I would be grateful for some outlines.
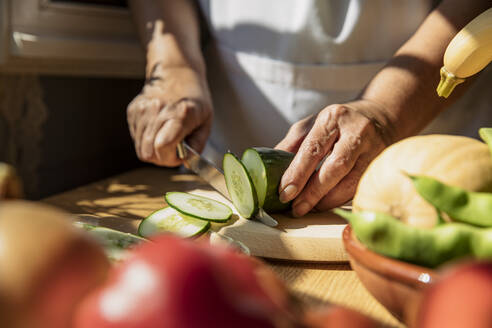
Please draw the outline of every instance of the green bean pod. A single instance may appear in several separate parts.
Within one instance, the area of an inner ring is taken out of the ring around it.
[[[492,128],[480,128],[479,131],[479,135],[484,142],[488,145],[491,152],[492,154]]]
[[[471,248],[473,256],[478,259],[485,260],[492,260],[492,229],[488,229],[476,229],[475,233],[471,241]]]
[[[461,188],[447,185],[433,178],[425,176],[410,176],[414,186],[419,194],[427,201],[441,211],[449,215],[453,220],[478,226],[485,227],[492,227],[492,193],[478,192],[471,192]]]
[[[360,212],[354,213],[335,208],[334,212],[349,221],[356,236],[364,245],[374,252],[390,257],[412,263],[429,267],[436,267],[447,261],[464,257],[471,256],[483,259],[492,259],[492,229],[482,229],[459,223],[450,223],[437,226],[431,229],[425,229],[409,226],[387,214],[370,212]]]

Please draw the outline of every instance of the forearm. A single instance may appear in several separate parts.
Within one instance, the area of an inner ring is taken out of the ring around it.
[[[439,80],[439,70],[442,65],[443,56],[447,46],[456,33],[471,20],[486,9],[489,5],[488,1],[482,0],[478,1],[444,0],[427,18],[416,32],[396,53],[392,60],[375,77],[369,84],[362,94],[360,98],[377,104],[380,110],[375,119],[389,127],[387,139],[393,142],[417,133],[421,130],[441,111],[450,104],[464,91],[465,87],[461,86],[448,100],[438,97],[435,90]]]
[[[195,7],[191,0],[130,0],[130,5],[136,26],[141,40],[145,47],[147,56],[146,77],[149,78],[153,75],[157,74],[160,70],[168,68],[174,68],[187,67],[191,68],[203,77],[205,74],[205,67],[200,47],[200,37],[199,22]]]

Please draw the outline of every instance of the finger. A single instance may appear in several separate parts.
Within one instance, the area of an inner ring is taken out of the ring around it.
[[[348,175],[341,180],[333,189],[329,191],[327,195],[321,199],[315,207],[317,209],[321,211],[325,211],[342,205],[346,203],[352,199],[355,193],[359,179],[360,179],[360,173],[355,171],[351,171]]]
[[[177,157],[176,148],[178,143],[183,139],[184,135],[184,129],[183,122],[179,120],[175,119],[171,119],[166,121],[156,135],[154,142],[154,149],[156,157],[156,162],[154,163],[158,165],[171,166],[177,166],[181,164],[182,160]]]
[[[289,152],[295,153],[297,152],[305,137],[305,135],[293,134],[288,133],[274,148],[276,149],[283,150]]]
[[[146,127],[142,135],[140,143],[140,153],[141,159],[147,161],[151,161],[152,158],[155,157],[154,150],[154,141],[157,133],[163,125],[166,119],[166,117],[163,112],[165,111],[162,106],[159,100],[155,99],[155,100],[149,103],[146,109],[146,114],[148,118]]]
[[[127,120],[131,136],[135,140],[137,128],[139,120],[144,114],[147,102],[147,97],[140,95],[134,98],[127,108]]]
[[[319,201],[315,208],[321,211],[325,211],[345,204],[352,199],[356,191],[358,183],[364,171],[367,167],[370,161],[368,160],[362,154],[357,161],[353,169],[332,189]]]
[[[129,110],[127,110],[127,123],[130,134],[130,135],[133,141],[135,138],[135,125],[133,122],[134,118],[133,117],[133,113]]]
[[[130,103],[127,108],[127,122],[130,133],[131,136],[134,141],[135,137],[136,126],[135,121],[135,115],[138,97],[133,100]]]
[[[349,136],[350,137],[342,137],[335,145],[332,152],[321,166],[319,170],[309,180],[306,186],[293,203],[293,216],[302,216],[309,212],[312,208],[350,172],[355,165],[358,158],[362,150],[361,143],[356,140],[360,139]]]
[[[296,153],[298,150],[304,139],[307,135],[312,126],[312,121],[315,116],[311,115],[306,118],[292,125],[287,134],[274,148],[290,152]]]
[[[162,128],[167,121],[176,119],[179,120],[183,120],[185,119],[177,109],[181,107],[179,107],[179,103],[175,103],[170,105],[165,106],[164,108],[156,103],[153,104],[146,112],[149,116],[147,127],[143,135],[140,148],[141,150],[142,157],[149,159],[152,158],[156,159],[155,139],[156,141],[157,134]]]
[[[155,164],[166,165],[179,165],[182,161],[177,158],[176,153],[177,144],[183,140],[187,136],[191,136],[192,147],[199,151],[203,150],[206,139],[210,131],[211,119],[210,111],[206,111],[201,104],[189,99],[184,99],[179,102],[171,106],[167,107],[164,114],[169,117],[162,126],[159,132],[161,136],[159,138],[156,136],[154,144],[154,152],[159,162]],[[208,119],[206,115],[210,116]]]
[[[135,149],[137,155],[139,159],[143,160],[142,156],[141,155],[141,139],[146,127],[146,120],[145,116],[142,116],[139,120],[136,126],[135,131],[134,141]]]
[[[335,126],[336,122],[332,121],[327,125],[323,126],[318,120],[301,145],[298,152],[284,174],[279,187],[280,199],[283,202],[287,202],[295,198],[304,187],[308,180],[325,156],[330,151],[339,135],[339,129]]]
[[[142,97],[137,103],[136,111],[134,115],[135,126],[134,131],[135,129],[134,138],[135,150],[137,155],[140,159],[145,161],[145,159],[142,155],[142,151],[141,147],[143,135],[146,129],[148,128],[150,115],[148,109],[153,107],[157,105],[158,100],[156,98],[155,100]]]

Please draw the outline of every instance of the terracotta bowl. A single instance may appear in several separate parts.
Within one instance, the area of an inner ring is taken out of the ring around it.
[[[406,305],[414,300],[418,297],[420,290],[438,278],[438,274],[431,269],[411,264],[386,257],[378,254],[366,248],[356,237],[352,232],[351,228],[348,224],[343,233],[343,240],[345,248],[349,256],[351,266],[367,290],[387,309],[398,319],[402,321]]]

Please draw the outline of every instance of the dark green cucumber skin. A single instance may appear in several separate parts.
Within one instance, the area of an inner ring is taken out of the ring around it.
[[[223,163],[223,167],[224,175],[226,175],[227,174],[224,166],[224,162],[226,158],[226,156],[233,156],[234,159],[241,165],[245,172],[249,181],[252,190],[254,205],[254,209],[250,216],[243,216],[248,219],[254,216],[258,213],[259,210],[257,193],[253,182],[250,175],[249,174],[247,169],[242,162],[237,156],[230,152],[227,152],[224,156]],[[230,195],[231,195],[231,191],[230,190],[228,182],[227,184],[228,179],[225,179],[226,183],[226,186]],[[232,195],[231,197],[231,202],[232,200]],[[234,204],[236,207],[237,208],[236,204]],[[239,213],[242,215],[244,214]]]
[[[169,202],[167,196],[167,192],[164,197],[166,202],[168,206],[183,214],[188,216],[206,221],[208,221],[218,223],[224,223],[228,221],[232,215],[232,211],[231,210],[231,215],[225,219],[214,219],[206,218],[202,216],[199,216],[189,212],[187,212],[175,206]],[[210,199],[210,200],[221,204],[228,207],[227,205],[221,202],[215,201],[217,200]]]
[[[291,205],[291,202],[285,203],[280,202],[278,188],[279,188],[280,180],[296,154],[280,150],[264,147],[252,147],[252,149],[258,153],[265,167],[266,172],[267,186],[265,201],[263,207],[264,210],[270,213],[285,211],[289,209]]]

